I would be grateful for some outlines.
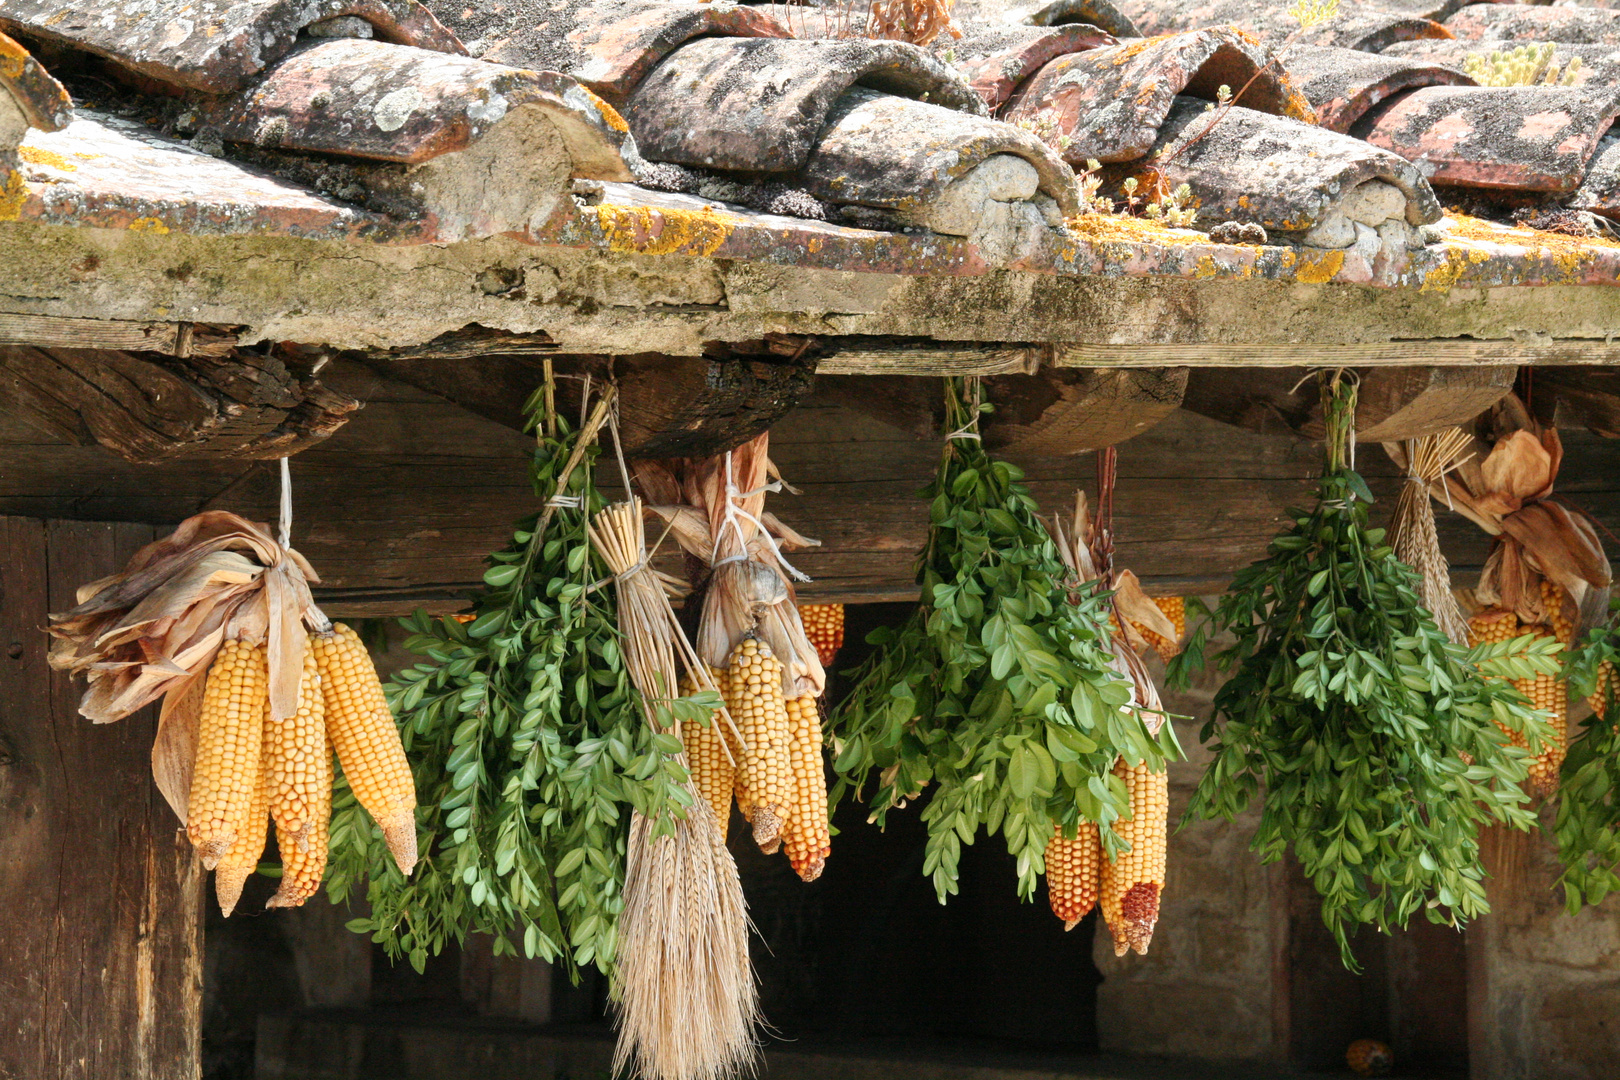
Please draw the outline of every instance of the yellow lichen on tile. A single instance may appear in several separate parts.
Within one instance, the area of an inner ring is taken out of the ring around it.
[[[140,217],[131,222],[127,229],[136,232],[150,232],[161,235],[168,234],[171,230],[157,217]]]
[[[1481,249],[1450,246],[1444,252],[1445,263],[1425,273],[1420,292],[1448,291],[1455,286],[1469,269],[1491,259],[1490,253]]]
[[[20,217],[22,208],[28,196],[28,190],[20,172],[8,169],[4,185],[0,187],[0,221],[15,221]]]
[[[1298,254],[1295,265],[1295,281],[1307,284],[1317,284],[1331,282],[1343,269],[1345,255],[1343,251],[1324,251],[1319,253],[1301,250]]]
[[[48,166],[62,171],[73,172],[78,171],[78,166],[68,161],[60,154],[41,148],[25,145],[18,148],[19,156],[25,161],[32,164]]]
[[[1089,213],[1066,219],[1065,223],[1070,231],[1092,241],[1121,241],[1133,243],[1151,243],[1180,246],[1209,243],[1206,235],[1189,230],[1174,229],[1149,219],[1120,214]]]
[[[706,256],[712,255],[730,235],[734,226],[732,221],[723,218],[710,207],[695,211],[664,208],[632,207],[606,203],[596,206],[597,217],[611,251],[649,255],[680,254]]]
[[[603,120],[610,129],[619,133],[628,133],[628,124],[614,107],[587,88],[581,87],[588,96],[591,103],[601,115]]]

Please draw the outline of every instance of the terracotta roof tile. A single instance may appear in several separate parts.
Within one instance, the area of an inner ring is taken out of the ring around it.
[[[1215,98],[1220,85],[1236,91],[1254,78],[1241,102],[1250,108],[1315,120],[1311,106],[1271,59],[1271,52],[1227,28],[1216,28],[1145,39],[1063,57],[1045,65],[1022,85],[1004,113],[1012,121],[1044,115],[1052,117],[1071,140],[1063,154],[1072,163],[1129,161],[1148,152],[1178,94]]]
[[[1610,218],[1620,219],[1620,136],[1610,135],[1603,138],[1588,167],[1586,175],[1581,185],[1566,203],[1570,208],[1598,213]]]
[[[1469,56],[1488,56],[1492,51],[1514,49],[1514,43],[1471,40],[1444,40],[1434,39],[1398,43],[1385,50],[1382,55],[1414,61],[1428,61],[1462,71]],[[1595,83],[1600,86],[1620,85],[1620,48],[1604,45],[1555,43],[1551,63],[1564,70],[1577,56],[1581,62],[1573,84],[1579,86]]]
[[[563,75],[519,70],[477,60],[374,41],[353,39],[329,41],[298,51],[278,64],[259,82],[213,109],[210,118],[226,140],[261,146],[416,164],[465,148],[526,108],[542,111],[565,138],[577,175],[618,181],[632,178],[619,152],[627,136],[624,123],[611,107]]]
[[[1120,6],[1145,33],[1158,34],[1218,25],[1233,25],[1275,46],[1291,43],[1308,43],[1377,52],[1393,42],[1417,38],[1448,36],[1445,28],[1422,17],[1378,6],[1342,0],[1337,16],[1313,30],[1302,32],[1298,22],[1287,13],[1285,4],[1258,4],[1251,0],[1120,0]]]
[[[1588,7],[1479,3],[1462,8],[1446,20],[1445,26],[1458,38],[1477,41],[1512,42],[1540,42],[1549,41],[1586,44],[1620,45],[1620,11]]]
[[[1007,14],[1033,26],[1054,26],[1077,23],[1093,25],[1118,37],[1141,37],[1141,31],[1124,11],[1108,0],[1050,0],[1050,2],[1031,4],[1027,14],[1021,14],[1026,9],[1016,5]]]
[[[992,201],[1028,201],[1038,192],[1051,199],[1063,217],[1079,213],[1073,173],[1044,142],[1011,125],[913,100],[858,88],[845,95],[832,112],[803,174],[811,192],[829,201],[901,211],[912,223],[925,224],[922,210],[939,199],[948,184],[961,178],[995,155],[1012,155],[1030,164],[1028,192]]]
[[[918,47],[892,41],[706,38],[688,43],[659,64],[630,96],[624,111],[641,153],[649,160],[739,171],[785,173],[803,168],[834,104],[855,83],[897,94],[922,97],[945,108],[983,115],[987,106],[959,74]]]
[[[1272,231],[1304,233],[1330,221],[1357,188],[1377,181],[1394,189],[1392,211],[1377,219],[1395,218],[1412,227],[1439,220],[1440,207],[1432,189],[1411,163],[1356,139],[1284,117],[1274,116],[1237,106],[1221,115],[1199,99],[1179,98],[1166,119],[1153,156],[1120,172],[1144,174],[1156,168],[1170,189],[1186,182],[1191,188],[1203,224],[1212,225],[1225,220],[1255,222]],[[1352,246],[1355,230],[1351,228],[1349,242],[1322,246]]]
[[[0,147],[9,148],[28,126],[54,132],[72,121],[72,104],[67,92],[37,61],[28,51],[10,37],[0,32],[0,85],[15,112],[15,122],[8,124],[4,108],[0,106]]]
[[[959,41],[952,42],[942,50],[936,45],[935,54],[947,53],[955,58],[951,61],[993,110],[1004,104],[1021,82],[1056,57],[1119,43],[1113,36],[1089,24],[1067,24],[1059,27],[1011,26],[992,28],[973,28]]]
[[[1377,107],[1357,128],[1372,144],[1389,149],[1419,164],[1433,184],[1568,194],[1579,186],[1599,140],[1620,110],[1615,94],[1583,88],[1433,86],[1406,93]]]
[[[1310,45],[1292,45],[1281,53],[1282,64],[1315,109],[1319,125],[1343,134],[1370,108],[1398,91],[1429,85],[1473,85],[1474,81],[1458,69],[1421,59]]]
[[[763,11],[722,0],[705,3],[674,0],[496,0],[472,5],[462,0],[429,0],[429,6],[485,59],[517,67],[554,71],[572,76],[617,105],[657,63],[687,41],[706,36],[747,37],[787,37],[789,32]]]
[[[172,232],[208,235],[286,235],[319,239],[365,238],[386,241],[414,235],[418,229],[322,196],[255,169],[200,153],[149,132],[142,125],[85,111],[58,133],[31,132],[22,147],[23,175],[30,187],[28,198],[10,217],[56,224],[164,234]]]
[[[384,40],[445,52],[463,52],[460,42],[415,0],[241,0],[193,5],[185,18],[165,3],[130,3],[123,0],[7,0],[0,12],[0,25],[107,57],[127,68],[158,81],[212,93],[230,93],[292,49],[300,32],[310,25],[334,17],[350,15],[365,19]]]

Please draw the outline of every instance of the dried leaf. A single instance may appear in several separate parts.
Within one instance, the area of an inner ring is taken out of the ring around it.
[[[206,669],[202,669],[182,682],[171,687],[164,701],[152,750],[152,768],[155,784],[184,826],[187,819],[189,798],[198,737],[198,727],[206,683]]]

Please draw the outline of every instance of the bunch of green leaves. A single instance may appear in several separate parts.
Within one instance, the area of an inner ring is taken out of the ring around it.
[[[1421,603],[1418,578],[1367,523],[1371,493],[1346,461],[1355,387],[1337,379],[1326,382],[1323,396],[1329,431],[1328,463],[1314,511],[1291,511],[1294,525],[1270,542],[1265,558],[1242,571],[1171,667],[1171,680],[1184,686],[1189,672],[1201,668],[1212,630],[1230,633],[1233,641],[1212,656],[1217,669],[1232,673],[1216,694],[1212,717],[1201,733],[1215,755],[1191,802],[1187,817],[1237,817],[1263,785],[1265,796],[1253,846],[1268,863],[1291,849],[1322,898],[1322,918],[1337,940],[1347,967],[1356,967],[1347,941],[1360,923],[1388,931],[1421,909],[1430,921],[1452,924],[1487,911],[1478,850],[1478,828],[1491,822],[1529,829],[1535,820],[1522,789],[1529,752],[1512,747],[1506,730],[1526,735],[1534,751],[1547,732],[1545,721],[1506,680],[1559,671],[1556,640],[1524,638],[1469,650],[1450,642]]]
[[[1600,709],[1584,722],[1582,732],[1571,742],[1561,771],[1559,798],[1553,829],[1563,869],[1560,879],[1569,913],[1576,914],[1584,904],[1599,904],[1612,892],[1620,891],[1620,688],[1616,688],[1612,672],[1620,661],[1620,629],[1614,623],[1592,630],[1586,641],[1573,651],[1567,669],[1568,686],[1576,698],[1600,693]],[[1610,675],[1601,677],[1606,665]]]
[[[1176,749],[1170,724],[1155,739],[1131,704],[1132,686],[1109,665],[1108,594],[1081,586],[1062,561],[1015,466],[989,457],[976,436],[978,415],[989,410],[961,380],[946,379],[947,438],[938,478],[923,492],[930,500],[930,537],[917,565],[922,603],[899,629],[879,629],[867,639],[879,648],[856,674],[856,686],[829,722],[835,745],[835,803],[876,777],[870,803],[874,822],[935,784],[922,816],[929,831],[923,872],[931,876],[941,903],[956,890],[961,844],[971,844],[979,831],[1002,833],[1017,862],[1020,896],[1030,899],[1044,868],[1044,850],[1057,824],[1071,837],[1080,818],[1098,822],[1112,854],[1124,845],[1110,826],[1129,809],[1124,784],[1110,771],[1116,759],[1161,762]]]
[[[626,670],[607,571],[587,540],[586,522],[603,504],[592,478],[596,428],[586,424],[583,436],[554,415],[543,427],[530,471],[543,510],[519,523],[508,546],[492,555],[470,623],[418,613],[402,623],[411,633],[405,644],[426,659],[400,674],[386,687],[415,775],[423,857],[407,881],[388,858],[378,832],[342,785],[336,795],[327,886],[335,903],[365,882],[372,914],[349,924],[422,970],[428,956],[473,931],[492,935],[494,951],[564,961],[572,974],[587,964],[613,974],[631,807],[666,829],[691,801],[677,737],[652,730]],[[717,703],[713,694],[654,702],[658,722],[706,718]],[[529,405],[531,417],[544,408],[539,394]]]

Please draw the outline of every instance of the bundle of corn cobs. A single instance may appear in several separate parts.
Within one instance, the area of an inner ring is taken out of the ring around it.
[[[1045,850],[1050,908],[1070,931],[1099,903],[1118,956],[1133,948],[1146,955],[1157,920],[1166,871],[1169,799],[1167,770],[1146,760],[1132,766],[1121,757],[1112,770],[1127,788],[1130,813],[1113,827],[1126,848],[1106,852],[1097,823],[1080,819],[1071,838],[1059,824]],[[1167,661],[1177,653],[1185,625],[1185,608],[1180,598],[1153,599],[1146,596],[1134,572],[1120,571],[1113,582],[1110,650],[1113,658],[1111,666],[1133,684],[1133,702],[1141,708],[1144,721],[1155,735],[1166,720],[1158,691],[1139,655],[1151,646]],[[1083,492],[1077,494],[1074,515],[1068,530],[1054,517],[1052,535],[1078,589],[1110,576],[1111,542],[1106,529],[1094,528]]]
[[[1567,650],[1588,629],[1606,620],[1612,573],[1595,528],[1585,514],[1561,503],[1552,494],[1563,451],[1557,429],[1537,423],[1518,397],[1511,394],[1487,414],[1465,460],[1430,486],[1435,498],[1463,514],[1496,539],[1473,596],[1476,609],[1467,624],[1470,643],[1498,643],[1529,635],[1539,639],[1555,639]],[[1528,789],[1536,795],[1549,796],[1556,788],[1567,745],[1567,686],[1562,676],[1543,674],[1514,683],[1537,708],[1549,712],[1553,736],[1531,764]],[[1398,462],[1406,463],[1399,447],[1387,447]],[[1523,735],[1513,734],[1515,745],[1524,746]]]
[[[171,536],[142,548],[120,574],[81,587],[74,609],[51,617],[51,665],[88,677],[80,712],[98,723],[117,721],[161,696],[165,698],[152,754],[154,778],[208,869],[214,870],[220,907],[229,916],[266,846],[268,826],[274,822],[282,865],[281,885],[268,907],[299,906],[316,892],[325,869],[335,753],[357,798],[380,826],[399,869],[408,874],[416,860],[415,793],[400,739],[366,649],[350,628],[329,622],[314,603],[308,586],[319,579],[304,558],[260,526],[231,513],[205,512],[182,523]]]
[[[755,842],[767,854],[782,850],[801,879],[812,882],[822,873],[831,848],[819,699],[826,684],[820,649],[809,639],[791,580],[797,573],[782,553],[814,545],[763,510],[764,494],[782,486],[768,458],[768,432],[718,457],[637,463],[636,479],[656,516],[665,522],[695,566],[704,590],[696,647],[725,700],[735,731],[716,713],[708,723],[684,722],[682,736],[694,782],[724,830],[733,798],[751,826]]]

